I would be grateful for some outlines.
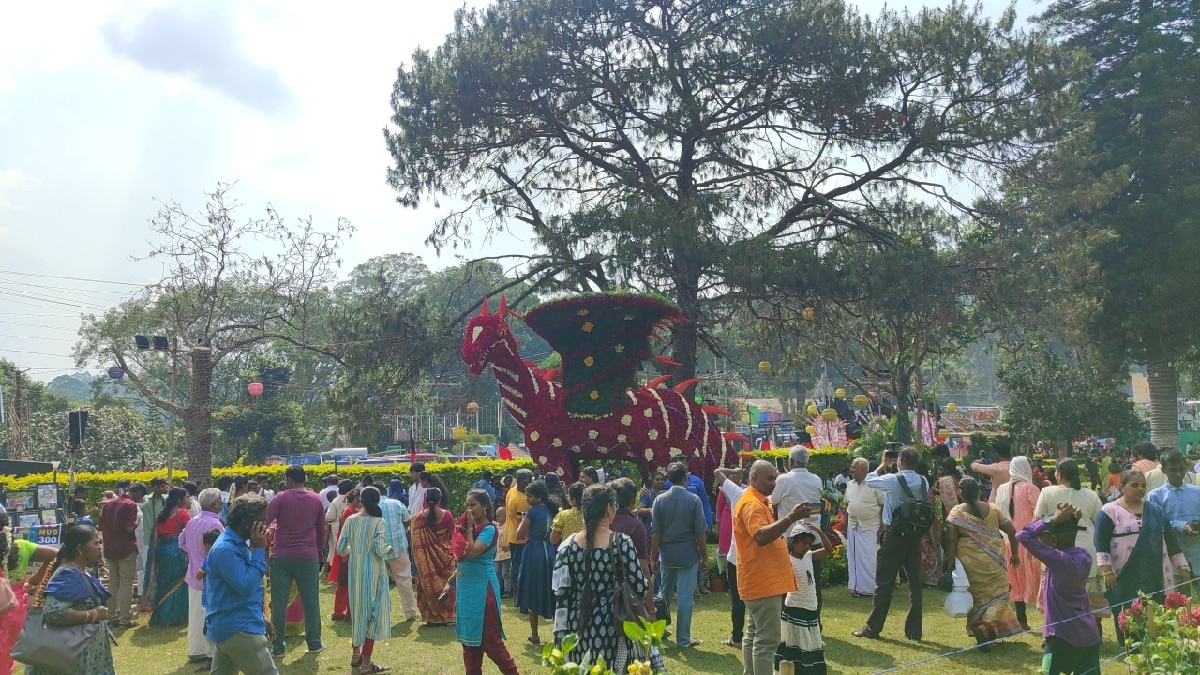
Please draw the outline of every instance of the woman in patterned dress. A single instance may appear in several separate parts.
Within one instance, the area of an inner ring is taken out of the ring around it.
[[[632,660],[643,658],[639,645],[616,631],[610,600],[616,587],[618,567],[622,568],[621,574],[637,594],[645,595],[649,584],[642,571],[633,542],[627,535],[611,531],[610,526],[618,508],[615,493],[609,485],[597,484],[586,489],[581,503],[585,529],[569,538],[560,548],[554,564],[553,587],[557,601],[553,633],[557,645],[569,634],[575,634],[578,640],[571,658],[578,662],[595,663],[600,656],[614,673],[624,673]],[[656,673],[666,669],[661,656],[656,649],[649,657]]]
[[[331,568],[331,575],[335,581],[335,596],[331,619],[335,621],[351,621],[351,614],[349,600],[348,577],[348,566],[347,556],[338,554],[335,540],[333,548],[333,558]],[[358,513],[361,507],[360,498],[360,492],[358,488],[352,488],[346,493],[338,521],[339,540],[341,528],[349,518]]]
[[[376,641],[390,638],[391,611],[388,574],[384,556],[391,552],[391,547],[387,545],[380,504],[380,493],[376,487],[364,487],[360,493],[361,511],[346,520],[341,529],[337,545],[338,554],[346,556],[348,567],[348,585],[352,635],[352,668],[358,667],[360,673],[382,673],[391,669],[372,662],[372,654]]]
[[[1019,531],[1034,520],[1034,514],[1041,488],[1035,483],[1031,465],[1027,456],[1012,457],[1009,469],[1011,481],[997,487],[996,507],[1009,518],[1015,531]],[[1027,615],[1027,606],[1036,603],[1041,581],[1041,562],[1024,547],[1013,547],[1011,542],[1005,539],[1008,557],[1017,556],[1019,564],[1008,568],[1007,576],[1010,588],[1010,597],[1013,602],[1017,618],[1023,631],[1030,630]]]
[[[31,593],[30,604],[43,607],[43,619],[46,624],[66,626],[88,623],[102,623],[101,628],[92,637],[85,646],[75,675],[115,675],[111,637],[107,624],[107,609],[105,604],[111,595],[98,580],[87,572],[87,567],[101,559],[101,541],[98,533],[94,528],[84,525],[68,526],[56,559],[49,567],[53,568],[48,582],[43,589],[38,589]],[[26,666],[25,675],[56,675],[52,672]]]
[[[444,505],[446,498],[439,488],[434,487],[427,490],[425,494],[426,509],[413,515],[411,523],[412,554],[417,568],[416,585],[418,608],[426,625],[442,626],[455,621],[455,599],[452,586],[449,595],[444,594],[446,584],[455,575],[455,563],[452,550],[454,516]]]
[[[1108,599],[1115,614],[1143,593],[1162,601],[1167,579],[1172,579],[1176,570],[1186,570],[1188,580],[1191,571],[1179,545],[1176,533],[1158,506],[1145,500],[1146,488],[1145,476],[1140,470],[1130,469],[1122,473],[1120,484],[1122,495],[1117,500],[1104,505],[1096,522],[1095,544],[1097,552],[1096,562],[1103,575]],[[1118,644],[1124,646],[1124,635],[1117,623]]]

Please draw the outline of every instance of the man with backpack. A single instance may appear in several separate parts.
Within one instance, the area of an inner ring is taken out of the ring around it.
[[[878,469],[866,478],[866,486],[885,492],[882,542],[877,555],[875,586],[872,611],[865,625],[851,634],[856,637],[874,639],[880,637],[890,606],[898,570],[903,568],[909,581],[910,595],[910,606],[905,625],[905,637],[916,642],[922,640],[922,591],[920,557],[921,539],[933,522],[934,514],[933,504],[928,500],[929,486],[925,478],[915,471],[921,456],[913,446],[906,446],[899,451],[899,473],[887,474],[885,469]]]

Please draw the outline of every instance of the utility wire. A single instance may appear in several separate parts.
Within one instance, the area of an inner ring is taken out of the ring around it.
[[[68,276],[51,275],[7,270],[0,270],[0,274],[6,274],[19,276],[54,279],[68,280],[129,286],[133,287],[142,288],[155,285],[156,284],[140,284],[128,282],[99,279]]]

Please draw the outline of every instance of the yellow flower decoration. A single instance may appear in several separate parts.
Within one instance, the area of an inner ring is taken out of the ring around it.
[[[581,310],[577,310],[577,315],[581,317],[586,316],[590,313],[588,309],[579,309]]]
[[[652,461],[654,458],[654,454],[652,449],[647,448],[644,452],[644,456],[647,461]]]
[[[594,401],[597,400],[600,396],[597,390],[592,390],[589,394],[589,398]]]
[[[651,440],[656,440],[658,437],[658,432],[655,428],[648,431],[647,437]]]
[[[533,441],[537,441],[540,437],[540,433],[538,431],[534,430],[529,433],[529,439]]]
[[[631,425],[632,420],[632,416],[626,413],[621,419],[622,425],[627,426]]]
[[[589,333],[593,330],[594,326],[591,322],[585,322],[581,327],[582,331]]]
[[[617,438],[618,442],[623,443],[627,442],[627,437],[625,434],[621,434],[617,436]]]
[[[674,457],[681,456],[685,453],[679,448],[675,447],[670,447],[669,452],[670,456]]]
[[[598,431],[593,429],[588,431],[588,435],[590,439],[594,440],[599,437],[597,436],[599,435]]]
[[[632,314],[625,314],[623,318],[624,320],[629,321],[633,320],[636,317]]]
[[[553,439],[552,444],[555,447],[562,447],[563,443],[561,439],[560,438],[557,438]]]
[[[603,446],[599,446],[597,449],[599,453],[606,454],[608,453],[608,448]]]
[[[623,353],[624,349],[624,348],[623,344],[619,344],[619,343],[614,346],[614,351],[617,353]]]
[[[592,367],[594,363],[594,358],[591,356],[587,356],[587,357],[583,359],[583,363],[588,367]]]
[[[648,408],[643,411],[644,417],[649,418],[653,416],[654,412],[652,409]]]

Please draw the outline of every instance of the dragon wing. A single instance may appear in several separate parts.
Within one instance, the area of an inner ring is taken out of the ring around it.
[[[675,305],[660,297],[649,295],[603,293],[578,295],[539,305],[525,315],[525,323],[547,342],[561,357],[566,413],[572,417],[593,419],[606,416],[625,404],[624,391],[636,385],[636,371],[642,361],[652,356],[651,339],[658,330],[686,320]]]

